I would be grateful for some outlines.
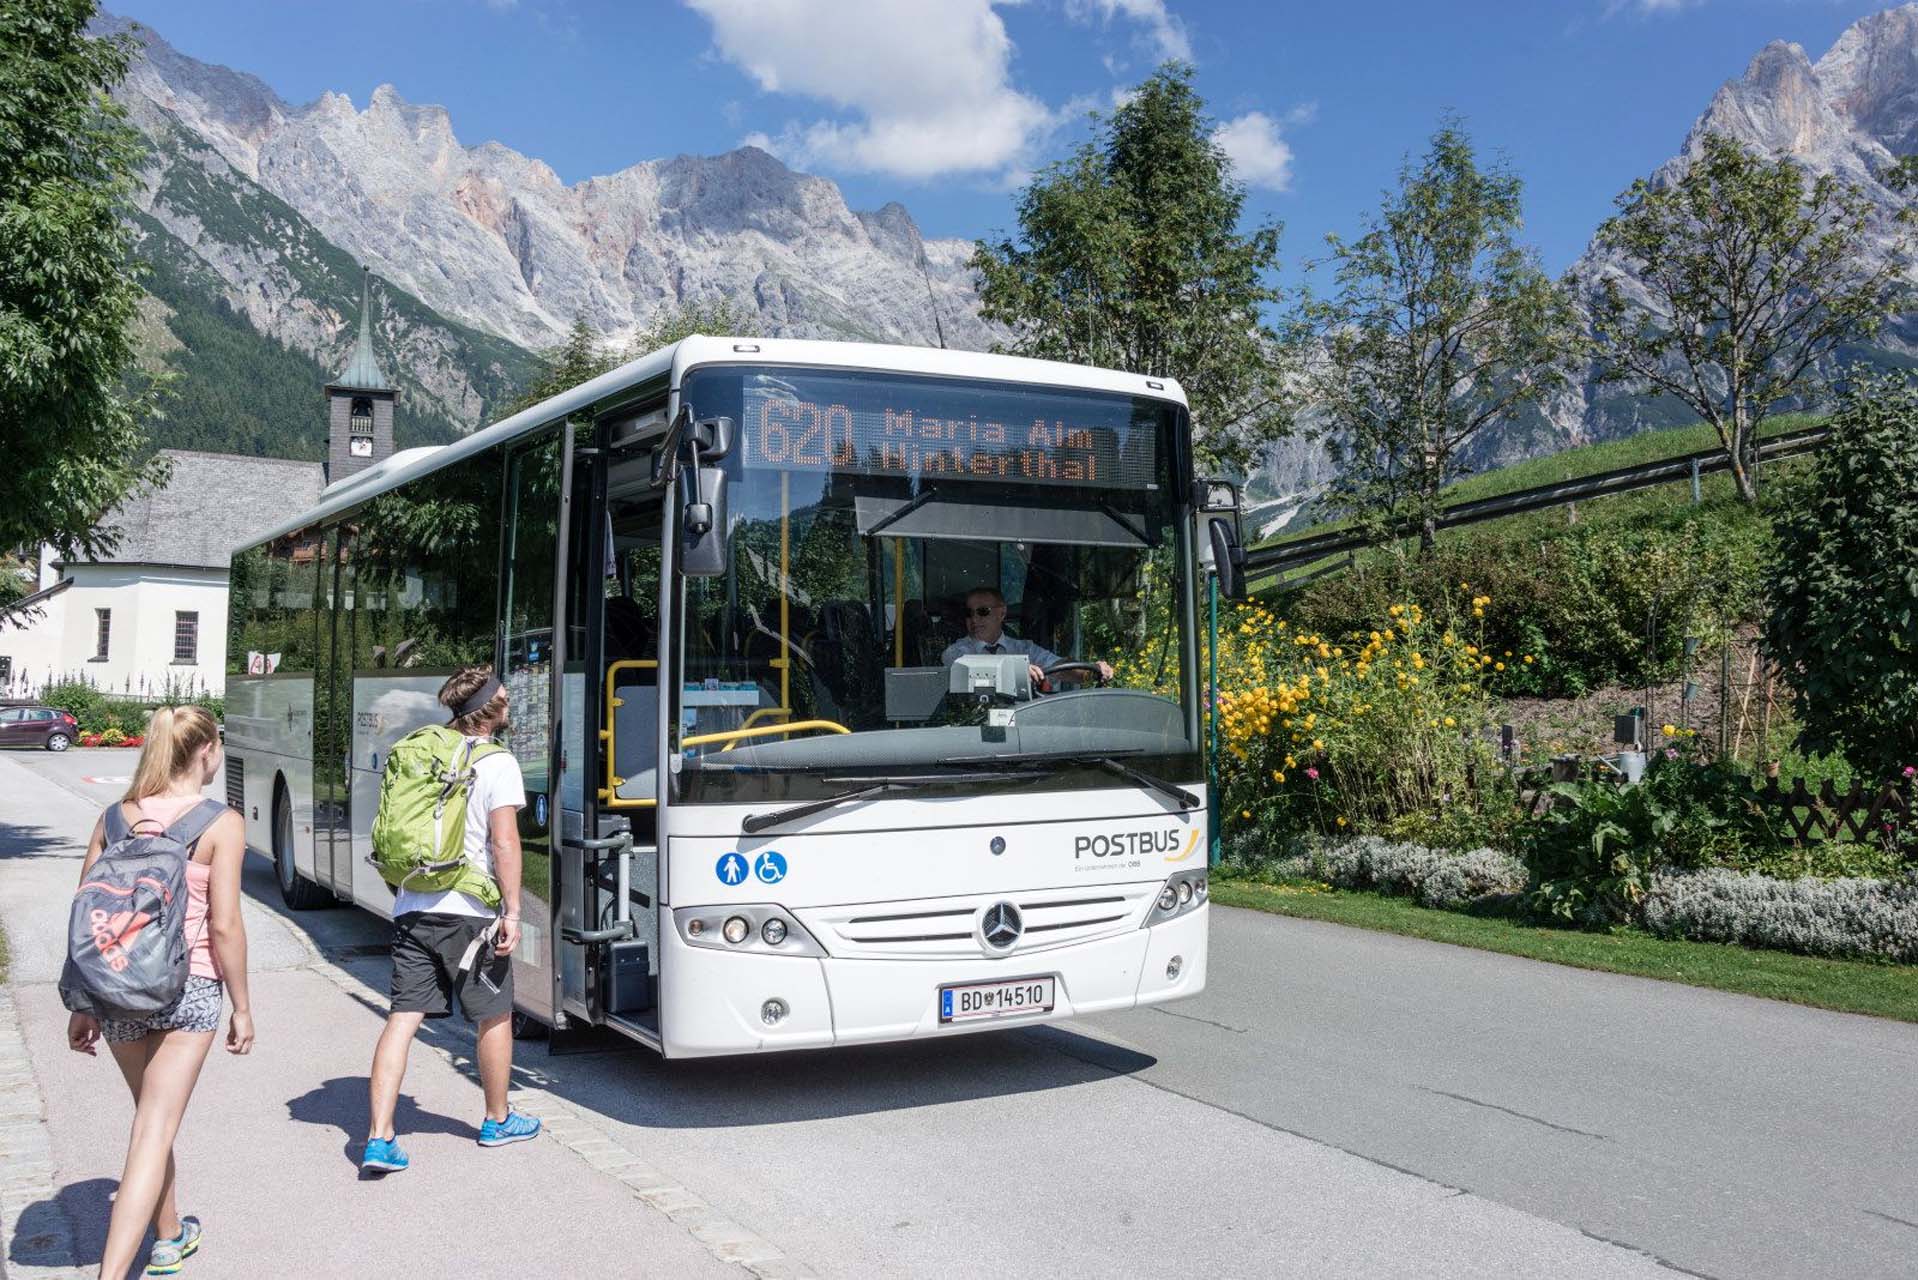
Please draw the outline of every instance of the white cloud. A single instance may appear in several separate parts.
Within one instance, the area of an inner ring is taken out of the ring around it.
[[[1631,11],[1641,16],[1656,16],[1676,13],[1701,4],[1704,0],[1608,0],[1602,17],[1609,19],[1624,11]]]
[[[767,91],[822,100],[851,117],[789,124],[775,140],[759,134],[747,141],[794,161],[921,180],[951,173],[997,173],[1017,165],[1055,118],[1042,102],[1012,87],[1009,66],[1013,46],[994,7],[1013,0],[946,0],[910,5],[890,0],[683,0],[711,23],[716,51]]]
[[[1067,0],[1066,11],[1069,18],[1079,22],[1088,22],[1096,18],[1109,25],[1117,16],[1140,25],[1158,58],[1192,61],[1192,49],[1182,21],[1168,10],[1165,0]]]
[[[1279,191],[1287,190],[1290,186],[1293,151],[1280,134],[1279,124],[1263,112],[1252,111],[1225,122],[1214,131],[1213,139],[1231,160],[1236,176],[1249,185]]]

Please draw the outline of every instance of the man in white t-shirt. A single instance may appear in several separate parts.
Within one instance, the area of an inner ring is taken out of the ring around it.
[[[463,1015],[478,1026],[478,1058],[486,1111],[478,1139],[483,1146],[502,1146],[536,1137],[541,1122],[510,1109],[507,1094],[511,1072],[513,992],[510,956],[519,943],[522,856],[516,818],[525,801],[522,769],[509,751],[497,750],[476,759],[466,810],[465,855],[476,869],[493,879],[501,896],[498,910],[467,892],[400,890],[394,903],[393,968],[389,1017],[376,1049],[370,1081],[371,1121],[361,1168],[385,1174],[405,1169],[409,1159],[396,1143],[394,1118],[410,1046],[423,1019],[449,1016],[456,996]],[[508,728],[508,693],[489,667],[468,667],[449,678],[437,696],[452,716],[448,724],[477,746]]]

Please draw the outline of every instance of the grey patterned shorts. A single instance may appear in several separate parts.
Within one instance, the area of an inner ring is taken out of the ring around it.
[[[128,1042],[138,1040],[150,1033],[172,1030],[200,1033],[217,1031],[222,1008],[223,984],[220,980],[190,974],[180,996],[157,1013],[134,1019],[102,1019],[102,1037],[109,1042]]]

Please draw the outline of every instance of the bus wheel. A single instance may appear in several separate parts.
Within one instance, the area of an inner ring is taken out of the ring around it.
[[[290,910],[305,911],[332,904],[334,898],[314,882],[300,875],[295,869],[292,808],[285,785],[282,781],[275,789],[273,831],[273,856],[277,880],[284,903]]]
[[[511,1016],[512,1035],[515,1040],[537,1040],[546,1038],[550,1032],[546,1024],[515,1009]]]

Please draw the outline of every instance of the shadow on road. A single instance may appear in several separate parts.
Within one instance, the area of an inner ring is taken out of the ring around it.
[[[0,822],[0,858],[12,859],[63,858],[70,859],[75,856],[75,851],[69,842],[83,838],[83,834],[70,831],[58,831],[52,828]]]
[[[646,1050],[596,1060],[592,1074],[603,1087],[563,1080],[545,1085],[561,1096],[623,1122],[647,1128],[680,1129],[794,1123],[1018,1095],[1081,1086],[1150,1068],[1157,1059],[1070,1030],[1055,1027],[976,1034],[927,1042],[683,1061],[667,1061]],[[552,1061],[527,1054],[536,1072]]]
[[[343,1156],[356,1167],[367,1126],[368,1108],[368,1078],[357,1077],[333,1077],[306,1093],[286,1101],[289,1118],[302,1123],[338,1127],[344,1136]],[[395,1113],[395,1127],[399,1134],[442,1133],[475,1140],[480,1136],[473,1125],[419,1107],[412,1095],[401,1093]]]
[[[13,1266],[96,1268],[100,1262],[117,1181],[109,1178],[93,1178],[61,1188],[53,1198],[29,1204],[20,1214],[6,1257]],[[150,1228],[130,1274],[142,1274],[153,1236]],[[62,1243],[71,1228],[70,1242]]]

